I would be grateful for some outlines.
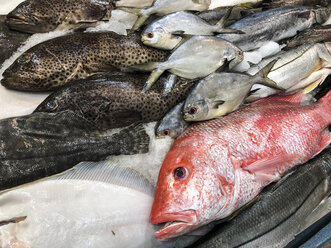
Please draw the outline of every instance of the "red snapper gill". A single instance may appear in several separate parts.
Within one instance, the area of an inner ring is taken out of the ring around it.
[[[154,234],[158,239],[166,239],[184,234],[213,221],[225,218],[255,198],[266,185],[277,180],[287,171],[297,165],[305,162],[319,153],[331,142],[331,133],[326,129],[331,122],[331,90],[326,95],[317,102],[306,106],[299,105],[303,96],[302,92],[288,96],[275,96],[263,99],[224,117],[205,122],[198,123],[188,128],[173,144],[164,161],[159,174],[156,192],[150,217],[150,222],[156,224],[167,222],[163,229]]]

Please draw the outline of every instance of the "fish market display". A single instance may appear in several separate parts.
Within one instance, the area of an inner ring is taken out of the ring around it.
[[[151,225],[148,221],[149,212],[152,204],[154,189],[146,179],[134,170],[117,166],[106,161],[97,163],[89,162],[81,163],[65,174],[2,193],[0,197],[0,223],[0,244],[4,247],[12,248],[19,247],[32,247],[37,248],[52,247],[56,244],[57,248],[78,247],[84,248],[93,247],[125,248],[130,247],[158,248],[183,247],[197,239],[197,237],[187,236],[165,242],[157,241],[153,234],[158,227]]]
[[[276,181],[290,169],[305,162],[319,153],[331,143],[331,135],[327,128],[331,121],[331,90],[317,102],[311,105],[301,106],[300,101],[304,95],[300,92],[294,95],[286,96],[276,96],[261,100],[222,118],[200,123],[187,128],[181,136],[174,142],[163,163],[159,174],[156,192],[150,217],[152,224],[167,223],[162,230],[155,233],[156,237],[160,239],[166,239],[184,234],[210,222],[226,218],[255,198],[265,186],[272,182]]]
[[[203,11],[208,9],[211,0],[155,0],[153,6],[149,8],[140,10],[138,14],[139,14],[139,17],[134,25],[132,29],[133,31],[138,29],[149,17],[150,16],[154,14],[161,16],[179,11],[187,10],[192,11]]]
[[[167,136],[169,136],[174,139],[178,137],[189,125],[189,123],[184,120],[182,111],[185,102],[181,102],[172,109],[159,121],[155,127],[156,137],[159,138]]]
[[[94,0],[28,0],[21,3],[12,11],[7,16],[6,24],[12,29],[29,33],[43,33],[58,29],[74,29],[87,27],[96,24],[96,22],[103,20],[109,20],[112,7],[112,0],[104,0],[100,1]]]
[[[250,76],[246,74],[234,73],[214,73],[203,79],[199,82],[186,99],[183,111],[184,119],[187,121],[199,121],[213,119],[227,114],[237,109],[241,106],[253,85],[257,83],[266,85],[280,90],[276,83],[269,79],[267,76],[276,61],[273,61],[254,76]]]
[[[300,6],[296,7],[288,6],[290,7],[283,7],[257,13],[242,19],[227,28],[243,31],[245,34],[220,34],[218,36],[231,42],[244,51],[255,49],[260,47],[268,41],[277,41],[294,36],[300,31],[310,27],[315,23],[322,24],[328,19],[330,13],[327,7],[304,7]]]
[[[242,61],[243,57],[242,51],[237,47],[225,40],[211,36],[195,36],[187,41],[179,47],[171,54],[166,62],[158,63],[155,67],[145,86],[144,91],[149,90],[156,80],[167,70],[172,73],[181,77],[189,79],[194,79],[208,75],[220,68],[226,61],[230,62],[229,67],[230,69]]]
[[[156,0],[118,0],[120,1],[116,1],[115,4],[116,7],[132,7],[139,8],[150,7],[153,3]]]
[[[250,68],[247,72],[248,74],[253,75],[271,61],[277,59],[276,63],[273,67],[268,75],[270,79],[277,83],[277,85],[289,91],[291,91],[302,88],[314,83],[315,86],[323,82],[328,75],[331,74],[331,42],[321,44],[305,44],[299,47],[263,60],[257,65]],[[254,85],[252,88],[252,94],[246,99],[249,101],[259,99],[276,93],[278,91],[262,85]]]
[[[28,39],[29,35],[29,34],[22,33],[10,30],[4,22],[5,18],[5,16],[0,16],[0,65],[13,54],[22,43]]]
[[[287,6],[318,6],[316,5],[323,6],[327,6],[328,4],[328,0],[268,0],[263,2],[263,6],[266,8],[275,8]]]
[[[197,248],[240,247],[284,247],[304,228],[305,220],[307,217],[323,199],[331,193],[330,177],[331,173],[331,150],[329,147],[326,151],[311,161],[301,166],[295,171],[275,185],[271,185],[267,189],[263,191],[257,203],[242,212],[228,223],[221,224],[199,242],[191,247]]]
[[[168,15],[156,21],[151,24],[143,31],[142,36],[142,42],[146,45],[162,49],[171,50],[177,46],[181,41],[183,35],[212,35],[215,33],[241,33],[238,31],[224,28],[225,19],[228,15],[223,16],[223,17],[216,25],[212,25],[192,13],[184,11],[180,11]]]
[[[49,40],[39,44],[33,47],[21,55],[3,74],[3,78],[0,83],[7,88],[26,91],[47,91],[56,89],[73,79],[81,79],[100,72],[124,69],[132,65],[164,61],[169,53],[145,46],[140,43],[138,35],[122,36],[112,32],[104,32],[102,33],[76,33]]]
[[[148,152],[149,138],[144,129],[141,125],[126,128],[121,130],[115,129],[100,131],[96,127],[86,120],[69,111],[53,114],[45,113],[36,113],[26,116],[4,119],[0,120],[0,143],[1,147],[0,160],[0,190],[11,188],[26,183],[62,172],[69,169],[78,163],[85,160],[97,161],[101,160],[110,155],[144,153]]]
[[[322,26],[312,27],[301,32],[286,43],[287,47],[295,47],[301,45],[305,43],[310,43],[327,42],[331,42],[331,25],[325,25],[327,26]]]
[[[36,112],[60,112],[66,110],[71,110],[92,122],[99,127],[104,128],[114,128],[127,126],[139,122],[149,122],[158,120],[163,117],[165,113],[178,103],[186,98],[188,94],[194,86],[196,82],[177,80],[173,89],[167,96],[163,97],[163,84],[167,82],[167,78],[162,77],[159,84],[151,90],[144,94],[141,91],[148,76],[137,74],[132,74],[114,73],[112,74],[101,74],[85,80],[81,80],[71,83],[55,92],[48,97],[37,107]]]
[[[211,5],[210,3],[209,9],[213,9],[221,7],[225,7],[238,5],[245,4],[252,4],[263,1],[261,0],[211,0]]]

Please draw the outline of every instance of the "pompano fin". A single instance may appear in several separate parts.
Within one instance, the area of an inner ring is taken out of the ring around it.
[[[182,38],[180,42],[173,48],[171,52],[172,52],[172,53],[184,43],[193,37],[195,36],[193,35],[184,34],[180,36],[182,37]]]
[[[277,85],[278,84],[269,78],[267,76],[277,61],[277,58],[269,63],[263,68],[255,75],[254,76],[254,80],[253,78],[252,84],[258,83],[275,89],[284,91],[285,89]]]
[[[133,26],[129,33],[130,34],[134,33],[134,31],[138,30],[144,23],[149,17],[149,15],[140,15]]]
[[[111,162],[106,160],[107,161],[95,162],[82,162],[75,166],[71,170],[64,174],[53,177],[47,180],[81,180],[101,182],[112,184],[129,188],[134,189],[140,192],[145,193],[152,196],[154,193],[154,189],[150,182],[138,172],[132,169],[124,167],[119,166]]]
[[[0,221],[0,226],[1,226],[13,223],[18,223],[25,220],[27,217],[28,216],[19,216],[21,217],[10,218],[12,219]]]
[[[225,101],[216,99],[214,100],[213,101],[213,107],[216,108],[217,108],[225,103]]]
[[[175,31],[171,33],[172,35],[181,36],[185,33],[185,31],[179,30],[177,31]]]
[[[159,78],[163,73],[166,70],[162,68],[155,68],[157,69],[153,70],[146,83],[142,91],[142,93],[146,93],[153,85]]]
[[[146,63],[134,65],[130,66],[130,69],[135,69],[141,71],[152,71],[160,65],[160,62],[148,62],[150,63]]]
[[[140,15],[142,10],[143,9],[135,8],[124,7],[120,7],[115,9],[121,10],[125,12],[137,15]]]
[[[224,16],[220,19],[220,21],[216,23],[215,28],[214,34],[215,33],[228,33],[241,34],[245,34],[245,32],[238,30],[227,28],[225,28],[225,25],[228,18],[230,17],[233,7],[229,7],[226,12]]]

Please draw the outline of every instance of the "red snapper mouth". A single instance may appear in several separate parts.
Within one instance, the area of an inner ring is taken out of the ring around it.
[[[168,213],[154,218],[150,218],[150,222],[153,224],[157,224],[164,223],[166,222],[165,227],[155,233],[155,237],[159,239],[167,239],[179,236],[192,230],[194,227],[197,220],[198,219],[195,211],[193,210],[187,210],[182,212],[176,213]]]

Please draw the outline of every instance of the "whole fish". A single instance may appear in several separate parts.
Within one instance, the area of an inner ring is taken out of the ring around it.
[[[192,13],[184,11],[180,11],[165,16],[149,25],[142,33],[142,42],[146,45],[158,48],[167,50],[171,50],[177,46],[182,40],[184,35],[212,35],[215,33],[242,33],[238,31],[224,28],[225,23],[225,19],[229,15],[224,15],[220,21],[216,25],[212,25]]]
[[[100,72],[124,69],[132,65],[164,61],[169,53],[142,45],[138,35],[122,36],[112,32],[104,32],[102,33],[77,33],[48,40],[37,45],[31,48],[21,55],[3,74],[3,78],[0,83],[7,88],[28,91],[47,91],[56,89],[73,79],[81,79]]]
[[[183,101],[170,110],[156,125],[155,128],[155,134],[156,138],[161,138],[167,136],[169,136],[174,139],[178,137],[189,125],[189,123],[184,120],[182,111],[185,102]]]
[[[194,86],[196,82],[178,80],[172,92],[165,97],[162,95],[163,88],[162,84],[167,82],[167,78],[163,77],[160,79],[161,83],[151,90],[144,94],[140,92],[148,76],[137,74],[128,74],[118,73],[116,74],[97,75],[88,79],[75,81],[60,89],[52,94],[47,98],[36,108],[35,112],[60,112],[66,110],[70,110],[92,122],[97,126],[103,128],[114,128],[127,126],[139,122],[149,122],[158,120],[163,117],[165,113],[178,103],[186,98],[188,94]]]
[[[327,25],[323,26],[319,26],[314,26],[301,32],[286,42],[287,47],[294,47],[307,43],[329,42],[331,42],[331,25]]]
[[[207,76],[222,66],[226,61],[230,62],[229,67],[230,69],[242,61],[243,57],[243,52],[231,43],[225,40],[211,36],[195,36],[184,43],[173,52],[165,62],[157,63],[154,67],[154,69],[145,85],[144,91],[149,90],[157,79],[167,70],[174,74],[187,79],[194,79]]]
[[[300,92],[294,95],[286,96],[276,96],[261,100],[222,118],[196,124],[186,129],[182,135],[174,142],[163,163],[159,174],[156,192],[150,217],[150,222],[154,224],[167,223],[164,228],[155,234],[158,239],[166,239],[184,234],[210,222],[226,218],[255,198],[265,186],[277,180],[285,173],[296,165],[304,163],[319,153],[331,143],[331,135],[327,128],[331,121],[331,90],[324,97],[314,104],[304,106],[300,105],[301,99],[305,95]]]
[[[284,247],[300,232],[304,229],[305,220],[324,198],[331,193],[330,177],[331,173],[331,149],[329,148],[321,154],[285,177],[281,182],[266,188],[259,197],[259,201],[251,207],[241,212],[233,220],[218,226],[209,234],[191,246],[195,248],[209,247],[207,248],[226,247]]]
[[[114,165],[106,161],[96,163],[90,162],[80,163],[67,173],[2,193],[0,197],[0,224],[0,241],[1,247],[13,248],[17,247],[52,248],[82,247],[80,248],[97,247],[118,248],[138,248],[142,247],[149,248],[183,247],[198,238],[191,236],[182,237],[166,242],[161,242],[156,239],[153,234],[159,228],[150,224],[148,218],[153,199],[154,189],[149,182],[139,173],[134,170]]]
[[[253,77],[246,74],[236,73],[214,73],[203,79],[197,84],[187,98],[183,110],[183,116],[186,121],[198,121],[207,120],[223,116],[239,108],[242,104],[249,93],[253,85],[258,83],[280,90],[276,83],[269,79],[267,76],[276,61],[273,61],[255,75]]]
[[[266,0],[268,1],[263,1],[263,7],[267,9],[271,9],[280,7],[289,6],[318,6],[316,5],[323,6],[328,6],[328,0]]]
[[[118,0],[120,1],[116,1],[115,4],[116,7],[129,7],[140,8],[149,7],[153,5],[153,2],[156,0]]]
[[[245,34],[220,34],[218,36],[231,42],[244,51],[246,51],[258,48],[262,46],[269,41],[276,41],[295,36],[298,32],[310,27],[315,23],[322,24],[328,19],[330,13],[327,7],[304,7],[300,6],[296,7],[288,6],[256,13],[241,20],[229,26],[228,28],[243,31]]]
[[[112,7],[112,0],[33,0],[28,0],[21,3],[12,11],[7,16],[6,24],[12,29],[28,33],[45,33],[53,30],[86,28],[87,27],[96,25],[97,22],[104,20],[109,20],[110,18]]]
[[[7,59],[21,46],[23,42],[27,40],[30,35],[28,34],[23,33],[10,30],[4,22],[6,17],[0,15],[0,66],[1,66],[3,62]]]
[[[139,16],[137,20],[132,29],[132,31],[138,30],[140,26],[144,24],[144,23],[149,17],[150,16],[154,14],[161,16],[172,13],[185,10],[194,11],[203,11],[208,9],[211,0],[155,0],[155,1],[152,7],[145,9],[139,10],[138,15]]]
[[[148,152],[149,138],[144,129],[141,125],[120,130],[116,129],[101,131],[85,119],[69,111],[58,113],[36,113],[26,116],[4,119],[0,120],[0,190],[7,189],[59,173],[71,168],[79,162],[89,160],[94,161],[98,161],[103,159],[110,155],[129,154],[144,153]]]
[[[253,75],[257,73],[262,68],[271,61],[277,59],[276,63],[268,74],[268,78],[269,78],[278,84],[277,85],[289,91],[293,91],[297,89],[303,88],[311,84],[316,86],[322,83],[329,74],[331,74],[331,43],[318,44],[305,44],[299,47],[263,60],[257,65],[250,68],[247,72],[248,74]],[[262,85],[254,85],[252,88],[252,92],[246,100],[251,101],[258,99],[277,93],[278,91]]]
[[[223,7],[233,6],[237,5],[246,4],[253,4],[263,1],[261,0],[211,0],[211,5],[210,3],[209,9],[213,9]]]

